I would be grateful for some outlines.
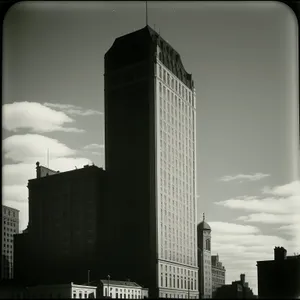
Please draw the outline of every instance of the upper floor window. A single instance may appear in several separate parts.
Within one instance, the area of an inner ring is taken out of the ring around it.
[[[206,250],[210,251],[211,250],[210,239],[207,239],[206,242]]]

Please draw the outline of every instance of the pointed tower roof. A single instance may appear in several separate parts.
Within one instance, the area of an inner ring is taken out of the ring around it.
[[[203,220],[202,222],[198,224],[198,229],[203,230],[207,230],[211,231],[211,227],[208,225],[209,224],[205,222],[205,215],[203,212]]]

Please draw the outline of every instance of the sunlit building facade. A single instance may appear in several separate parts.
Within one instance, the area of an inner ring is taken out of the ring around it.
[[[196,188],[195,181],[196,175],[195,136],[196,132],[195,128],[196,112],[195,90],[185,84],[171,71],[164,64],[161,60],[161,49],[158,45],[156,61],[156,95],[157,157],[158,217],[157,221],[158,231],[158,248],[159,270],[161,279],[160,286],[165,294],[172,293],[173,288],[184,290],[193,293],[198,289],[197,284],[196,211]],[[181,296],[174,293],[174,297]]]
[[[2,265],[1,275],[1,279],[12,279],[14,276],[13,272],[14,250],[14,235],[19,233],[19,210],[6,206],[2,205],[2,254],[1,258],[2,260],[1,267]]]

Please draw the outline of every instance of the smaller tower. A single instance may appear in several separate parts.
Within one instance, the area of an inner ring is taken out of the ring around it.
[[[205,221],[205,215],[203,212],[203,221],[197,225],[197,231],[198,256],[199,278],[199,294],[202,299],[212,298],[212,283],[211,260],[211,229],[209,225]]]

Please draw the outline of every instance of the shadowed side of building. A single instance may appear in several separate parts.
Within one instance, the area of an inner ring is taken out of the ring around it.
[[[24,283],[31,284],[78,282],[86,282],[88,269],[95,276],[103,277],[105,275],[97,273],[106,271],[104,261],[105,255],[104,251],[107,238],[110,234],[107,220],[108,216],[109,204],[107,192],[107,172],[95,166],[87,166],[80,169],[29,180],[28,186],[29,194],[29,222],[27,230],[16,237],[15,244],[16,248],[15,265],[16,280]],[[37,164],[37,171],[41,167]]]

